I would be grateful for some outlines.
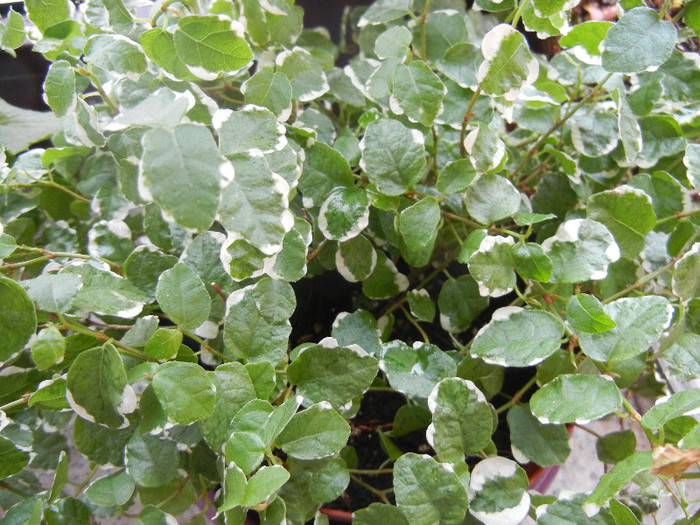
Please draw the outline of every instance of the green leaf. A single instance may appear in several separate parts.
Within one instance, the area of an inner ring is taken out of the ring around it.
[[[485,525],[499,525],[505,523],[520,523],[527,515],[530,505],[530,497],[527,492],[529,481],[524,470],[512,460],[501,457],[489,457],[479,462],[472,471],[469,483],[468,492],[470,503],[468,511]]]
[[[216,399],[216,388],[204,369],[195,363],[169,362],[159,366],[152,380],[154,390],[162,407],[170,420],[178,424],[186,425],[207,417],[213,412]]]
[[[609,264],[616,261],[620,258],[620,251],[610,231],[602,224],[590,219],[572,219],[562,223],[558,228],[554,236],[548,238],[541,244],[546,255],[551,259],[553,266],[553,275],[552,280],[559,282],[581,282],[589,280],[599,280],[605,278]]]
[[[381,343],[378,323],[371,313],[365,310],[358,310],[352,313],[343,312],[339,313],[333,323],[331,335],[341,346],[357,345],[371,355],[378,355]]]
[[[259,151],[253,150],[250,155],[237,155],[233,161],[236,172],[235,179],[224,189],[221,207],[219,211],[219,219],[229,232],[229,244],[242,237],[265,255],[272,255],[281,251],[284,235],[294,227],[294,218],[289,209],[289,186],[283,178],[271,170],[264,157]],[[223,258],[224,265],[228,266],[230,262]]]
[[[252,150],[258,150],[265,152],[282,150],[287,144],[284,125],[279,124],[274,114],[268,109],[256,106],[246,105],[240,110],[235,112],[227,109],[221,109],[217,111],[212,119],[214,127],[219,137],[219,149],[222,154],[230,158],[236,154],[245,153],[252,154]]]
[[[57,130],[60,126],[60,121],[49,112],[34,111],[15,107],[0,99],[0,142],[7,152],[15,154],[25,150],[32,144],[41,140]]]
[[[523,463],[530,461],[535,463],[542,467],[563,464],[571,452],[568,431],[564,425],[543,425],[531,412],[527,404],[514,405],[508,412],[507,417],[508,426],[510,431],[511,449],[517,460]]]
[[[115,117],[113,121],[105,128],[109,131],[120,131],[133,126],[143,126],[172,128],[179,124],[185,114],[195,106],[195,99],[188,90],[181,93],[169,89],[165,87],[161,87],[132,107],[125,109]]]
[[[552,354],[559,348],[564,332],[564,328],[561,322],[551,313],[539,310],[531,310],[518,307],[504,307],[495,311],[490,322],[478,332],[470,349],[471,355],[478,357],[489,363],[505,366],[525,367],[537,364]]]
[[[263,278],[255,284],[240,289],[232,293],[227,300],[227,311],[224,323],[224,338],[225,354],[234,358],[254,362],[266,361],[275,364],[286,354],[291,327],[289,320],[296,307],[296,299],[292,288],[287,282]]]
[[[70,63],[64,60],[58,60],[50,65],[43,85],[45,100],[52,109],[57,117],[61,117],[67,114],[69,110],[73,108],[76,102],[77,97],[76,92],[76,80],[74,70]]]
[[[426,167],[424,137],[420,131],[407,128],[398,121],[389,119],[381,119],[368,124],[365,134],[360,143],[362,154],[360,166],[367,174],[371,182],[375,184],[378,190],[386,195],[400,195],[409,190],[424,177]]]
[[[115,347],[109,343],[102,346],[82,351],[74,360],[66,376],[67,398],[74,411],[82,418],[90,422],[116,429],[128,427],[129,422],[123,415],[133,412],[136,408],[136,399],[134,391],[128,384],[123,362]]]
[[[609,362],[624,361],[647,351],[650,346],[656,341],[670,324],[673,314],[673,308],[665,297],[652,296],[622,298],[607,304],[603,308],[604,312],[617,326],[602,333],[587,333],[576,329],[582,351],[591,358],[598,361]]]
[[[642,423],[646,428],[657,429],[661,427],[670,420],[683,415],[695,413],[700,407],[700,390],[694,389],[676,393],[670,396],[666,396],[657,400],[654,406],[645,413],[642,419]]]
[[[377,254],[371,242],[363,235],[358,235],[343,242],[339,242],[335,255],[336,266],[339,273],[349,282],[359,282],[369,277],[373,272],[377,262]]]
[[[199,425],[207,443],[213,451],[219,449],[228,436],[229,425],[238,411],[247,403],[257,397],[255,385],[264,383],[262,379],[254,381],[244,365],[238,362],[232,362],[218,366],[211,376],[216,392],[216,400],[211,415],[200,420]]]
[[[642,133],[633,111],[623,93],[616,89],[614,95],[618,108],[617,120],[618,120],[619,137],[625,152],[625,159],[628,163],[632,163],[636,159],[637,155],[641,150],[643,145],[642,140]]]
[[[602,417],[608,414],[619,410],[622,404],[622,396],[614,381],[606,376],[564,374],[558,376],[535,392],[530,401],[530,407],[532,412],[542,424],[559,423],[574,423],[582,424]]]
[[[494,174],[483,174],[477,176],[468,187],[465,202],[467,210],[472,217],[480,223],[486,225],[513,215],[520,209],[521,200],[520,193],[510,181],[504,177]]]
[[[378,364],[377,360],[355,345],[348,347],[339,346],[333,338],[326,338],[316,345],[304,348],[287,367],[287,378],[290,383],[297,385],[297,393],[303,396],[312,403],[328,402],[336,409],[348,403],[354,398],[362,395],[369,387],[376,376],[378,369]]]
[[[685,154],[683,161],[684,164],[687,168],[687,175],[689,180],[696,191],[700,191],[700,144],[688,143],[686,147]]]
[[[468,504],[466,490],[449,464],[439,463],[429,456],[412,453],[407,453],[400,457],[394,465],[394,487],[397,506],[412,525],[432,525],[436,523],[453,524],[461,523],[466,513]]]
[[[37,369],[42,370],[49,368],[56,363],[60,363],[63,359],[66,347],[64,338],[59,330],[54,326],[50,326],[41,330],[31,345],[31,353],[33,361],[36,363]]]
[[[392,387],[396,390],[412,396],[423,398],[428,398],[436,384],[442,380],[456,375],[456,365],[453,359],[437,347],[431,344],[416,342],[412,348],[398,339],[382,345],[380,365]]]
[[[211,298],[199,276],[188,266],[182,263],[178,263],[170,269],[163,272],[158,280],[156,291],[156,298],[161,308],[174,323],[188,330],[197,328],[208,319],[211,306]]]
[[[96,505],[107,507],[125,505],[130,499],[135,489],[135,484],[133,479],[124,471],[120,471],[99,479],[88,486],[84,494],[90,502]]]
[[[407,277],[403,274],[399,272],[394,264],[383,252],[379,252],[377,258],[377,262],[372,273],[367,279],[363,281],[362,289],[364,294],[368,297],[376,299],[380,299],[393,297],[406,290],[409,283]]]
[[[478,316],[489,304],[488,299],[480,295],[478,285],[472,276],[465,275],[454,279],[448,279],[443,284],[438,297],[438,307],[440,314],[440,323],[443,329],[451,333],[458,333],[467,330]]]
[[[10,255],[16,250],[18,246],[15,241],[13,237],[7,234],[0,234],[0,260],[4,259]]]
[[[299,189],[303,195],[304,207],[309,208],[319,207],[335,187],[352,187],[354,183],[354,178],[348,163],[340,152],[321,142],[316,142],[310,149],[306,150],[306,159],[304,163],[303,175],[299,181]]]
[[[371,5],[363,14],[358,23],[358,27],[364,27],[368,25],[377,25],[392,21],[405,16],[410,12],[411,0],[378,0]]]
[[[375,54],[381,59],[393,58],[404,59],[408,52],[412,39],[411,33],[407,28],[400,26],[393,26],[388,29],[379,35],[375,43]]]
[[[430,126],[438,115],[442,112],[442,101],[447,91],[437,75],[423,62],[419,60],[415,60],[408,64],[400,64],[395,67],[392,77],[392,88],[390,100],[390,106],[393,113],[399,115],[405,114],[411,121],[417,122],[426,126]]]
[[[573,26],[570,31],[559,39],[559,43],[562,47],[567,48],[578,46],[582,47],[592,56],[596,56],[601,54],[599,46],[605,37],[608,31],[614,24],[606,21],[587,21]]]
[[[322,67],[315,59],[310,52],[303,48],[295,46],[292,50],[284,51],[278,54],[276,58],[276,63],[279,72],[283,73],[290,81],[292,90],[292,98],[302,102],[308,102],[316,99],[323,95],[330,89],[327,78]]]
[[[265,456],[267,446],[259,435],[253,432],[247,431],[234,431],[226,443],[224,449],[227,464],[233,463],[247,475],[251,474],[261,463]]]
[[[478,66],[483,62],[483,57],[480,48],[469,42],[460,42],[449,48],[442,57],[437,60],[437,66],[438,70],[461,87],[475,90],[478,86],[478,81],[477,76]]]
[[[406,404],[400,407],[397,411],[395,415],[391,432],[391,437],[400,437],[415,431],[427,428],[432,420],[432,415],[430,411],[422,406]]]
[[[177,223],[185,227],[200,230],[206,230],[213,222],[220,201],[221,187],[230,182],[233,177],[233,170],[230,164],[218,154],[218,148],[209,130],[203,126],[192,124],[181,124],[170,130],[156,128],[149,131],[143,135],[143,156],[141,160],[139,174],[139,193],[144,200],[157,202],[167,214],[171,215]]]
[[[553,268],[552,262],[539,244],[533,243],[518,243],[511,247],[511,256],[517,272],[522,279],[531,279],[546,283],[550,280]],[[516,218],[516,224],[519,219]]]
[[[658,14],[655,10],[645,7],[637,7],[626,12],[615,25],[611,27],[601,45],[602,49],[602,67],[608,71],[627,73],[637,73],[660,66],[670,57],[676,43],[676,30],[673,24],[664,20],[660,20]]]
[[[177,444],[173,441],[157,437],[147,433],[140,436],[137,431],[126,446],[125,461],[126,471],[136,484],[142,487],[158,487],[167,483],[176,477],[179,464]]]
[[[464,455],[474,453],[488,446],[495,428],[497,419],[495,410],[482,393],[471,381],[455,377],[442,379],[434,388],[428,398],[428,407],[432,414],[432,422],[426,432],[427,441],[435,450],[441,460],[451,463],[457,463],[464,460]]]
[[[621,251],[623,256],[630,258],[637,256],[642,250],[645,244],[644,235],[654,228],[657,220],[650,197],[643,191],[624,184],[612,190],[600,192],[593,195],[588,199],[587,216],[605,225],[613,235]]]
[[[468,264],[470,273],[479,286],[479,292],[481,296],[499,297],[512,291],[516,284],[516,277],[513,267],[514,263],[511,254],[511,249],[514,244],[513,237],[489,236],[483,238],[477,250],[470,256]]]
[[[429,262],[438,233],[438,227],[441,221],[441,213],[438,200],[431,196],[427,196],[401,211],[397,220],[399,233],[402,241],[400,247],[406,261],[410,264],[418,267],[423,266]]]
[[[26,38],[24,26],[24,18],[11,7],[10,6],[5,24],[0,32],[0,49],[7,51],[10,55],[15,56],[14,50],[22,45]]]
[[[476,171],[468,157],[447,163],[439,175],[436,184],[437,189],[445,194],[457,193],[462,191],[469,186],[476,175]]]
[[[289,472],[284,467],[277,465],[271,466],[262,466],[248,481],[243,498],[242,505],[248,507],[260,504],[266,500],[286,482],[290,476]]]
[[[125,75],[146,72],[146,58],[138,45],[123,35],[107,34],[100,34],[91,37],[86,43],[84,51],[85,61],[91,65],[117,75]]]
[[[619,493],[630,480],[637,474],[652,468],[652,452],[643,451],[639,451],[619,463],[609,472],[601,477],[599,482],[596,488],[590,496],[586,499],[585,503],[598,506],[602,506]]]
[[[28,452],[19,449],[7,438],[0,436],[0,478],[4,479],[20,472],[28,465],[30,457]]]
[[[175,519],[175,517],[167,513],[152,505],[148,505],[140,512],[139,519],[135,525],[167,525]]]
[[[247,104],[252,104],[269,109],[279,120],[283,122],[287,120],[292,110],[292,86],[287,76],[280,72],[275,72],[273,68],[269,67],[264,67],[257,70],[254,75],[244,82],[241,87],[241,91]]]
[[[152,28],[142,33],[139,37],[139,42],[148,58],[169,73],[182,80],[193,80],[197,78],[194,74],[192,74],[182,59],[177,53],[175,47],[173,34],[160,28]]]
[[[158,283],[158,279],[163,272],[172,268],[178,261],[177,257],[162,252],[152,245],[139,245],[126,259],[123,266],[124,274],[130,282],[134,284],[152,299],[154,300]]]
[[[633,454],[636,449],[637,441],[634,432],[630,430],[614,432],[605,435],[598,439],[596,443],[596,453],[599,460],[608,464],[615,464],[623,460]]]
[[[615,521],[616,525],[641,525],[641,522],[637,518],[630,508],[616,500],[612,499],[609,503],[610,511]]]
[[[573,329],[580,332],[593,333],[601,333],[606,332],[616,327],[616,324],[605,311],[603,306],[594,296],[586,294],[580,294],[569,297],[566,307],[566,316]]]
[[[613,151],[619,142],[620,130],[618,126],[618,118],[614,113],[605,111],[591,111],[589,112],[577,112],[567,123],[571,131],[571,139],[575,149],[580,153],[589,157],[599,157],[608,154]]]
[[[700,243],[694,243],[691,249],[683,255],[683,257],[675,263],[672,278],[672,288],[675,295],[679,297],[684,301],[688,301],[700,293],[700,273],[697,271],[700,266]]]
[[[60,498],[62,490],[68,482],[68,466],[69,458],[65,450],[61,450],[55,470],[54,478],[52,483],[48,501],[53,502],[58,498]]]
[[[433,63],[443,58],[446,52],[453,46],[468,40],[468,33],[463,14],[454,9],[441,9],[437,10],[428,11],[425,20],[424,26],[414,33],[414,47],[423,51],[422,39],[425,38],[425,54],[424,59]]]
[[[318,227],[327,239],[343,242],[355,237],[365,229],[369,222],[369,214],[370,200],[367,192],[361,189],[343,188],[338,188],[330,194],[321,206],[318,219]]]
[[[67,311],[72,305],[78,291],[82,285],[79,275],[71,274],[60,275],[52,274],[46,274],[21,282],[27,291],[27,295],[35,302],[40,309],[47,312],[62,313]]]
[[[335,411],[320,404],[316,404],[296,414],[275,441],[276,446],[292,457],[299,459],[316,459],[336,454],[345,446],[350,433],[350,425]]]
[[[479,67],[477,77],[481,90],[488,94],[504,96],[507,100],[514,100],[523,88],[533,83],[537,78],[539,71],[539,65],[531,53],[523,35],[508,24],[499,24],[488,32],[484,37],[481,44],[481,50],[485,59]]]
[[[496,132],[486,125],[479,124],[477,128],[471,131],[464,139],[464,145],[472,163],[478,173],[485,173],[499,170],[507,159],[505,145]],[[484,188],[474,188],[473,191],[484,193]],[[496,179],[502,183],[502,180]],[[486,179],[492,181],[494,179]]]
[[[32,406],[37,405],[39,408],[47,410],[59,410],[71,408],[66,399],[66,382],[64,378],[56,378],[56,379],[43,382],[41,387],[38,387],[36,391],[29,397],[28,406]]]
[[[683,380],[691,380],[700,377],[700,335],[692,333],[682,333],[665,352],[664,357],[674,372],[676,376]]]
[[[4,334],[0,341],[0,362],[8,361],[22,351],[25,345],[36,331],[37,325],[36,311],[33,303],[19,284],[5,277],[0,277],[0,302],[3,306],[0,310],[0,331]]]
[[[436,311],[435,305],[432,300],[428,291],[424,289],[412,290],[408,292],[406,297],[410,307],[411,314],[419,320],[424,322],[431,323],[435,317]]]
[[[24,3],[27,10],[28,17],[41,33],[45,33],[51,28],[71,18],[71,14],[68,0],[28,0]]]
[[[212,80],[216,78],[222,73],[234,73],[248,66],[253,57],[252,51],[244,39],[237,35],[229,20],[212,15],[191,15],[183,17],[178,20],[178,27],[174,33],[173,38],[175,50],[192,74],[205,80]]]

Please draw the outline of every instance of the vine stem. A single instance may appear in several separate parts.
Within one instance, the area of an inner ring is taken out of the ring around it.
[[[61,257],[70,258],[90,260],[96,260],[106,264],[120,273],[122,273],[121,267],[117,264],[102,257],[70,252],[57,252],[46,250],[42,248],[33,247],[22,244],[19,248],[25,251],[35,253],[40,253],[44,255],[49,259]]]
[[[10,409],[23,405],[27,403],[32,393],[25,393],[22,397],[14,401],[8,403],[0,407],[0,411],[5,412]]]
[[[14,263],[10,263],[0,266],[0,271],[7,270],[12,270],[16,268],[24,267],[46,261],[53,257],[46,255],[36,258],[27,260]]]
[[[425,61],[427,61],[426,29],[425,28],[427,15],[429,10],[430,6],[432,0],[426,0],[426,4],[422,13],[419,21],[421,28],[420,32],[421,46],[421,58]]]
[[[207,351],[212,354],[222,359],[228,363],[234,360],[215,349],[209,345],[201,338],[192,332],[184,329],[182,327],[178,327],[178,330],[184,335],[192,339],[196,342]]]
[[[77,68],[78,73],[84,76],[88,77],[95,87],[97,91],[102,98],[105,103],[109,108],[112,115],[116,115],[119,111],[118,107],[104,89],[100,81],[95,74],[81,67]]]
[[[496,413],[499,414],[509,409],[513,406],[518,404],[523,395],[535,384],[537,379],[534,375],[521,389],[514,394],[510,401],[501,406],[496,409]]]
[[[656,438],[653,434],[650,429],[646,428],[642,423],[642,417],[639,413],[631,404],[627,399],[623,398],[623,405],[625,409],[629,414],[632,419],[638,424],[645,434],[652,448],[656,448],[658,446]]]
[[[426,344],[430,344],[429,338],[427,334],[420,325],[413,317],[403,304],[399,307],[408,320],[416,329],[420,334],[423,340]]]
[[[366,483],[353,474],[350,474],[350,478],[356,483],[364,488],[379,498],[385,503],[390,505],[390,502],[387,496],[385,491],[382,491]]]
[[[24,188],[31,188],[37,186],[56,189],[62,191],[71,196],[77,200],[87,203],[91,203],[90,199],[89,199],[73,191],[68,188],[57,183],[53,181],[47,180],[36,180],[35,182],[29,183],[13,183],[9,184],[9,187]]]
[[[634,283],[614,294],[601,301],[604,305],[626,295],[630,292],[641,287],[648,282],[672,268],[680,257],[680,255],[671,259],[671,261],[664,266],[644,276]]]
[[[77,497],[87,486],[94,477],[98,471],[98,467],[94,467],[91,471],[89,475],[77,486],[73,497]]]
[[[346,469],[350,474],[367,475],[377,475],[393,473],[393,468],[380,468],[378,469]]]
[[[657,220],[656,226],[669,222],[683,218],[687,217],[691,217],[700,214],[700,210],[693,210],[693,211],[682,213],[676,213],[673,215]]]
[[[460,150],[460,154],[462,158],[466,158],[467,154],[465,144],[464,146],[464,141],[466,137],[466,127],[470,120],[473,115],[472,111],[475,104],[477,100],[481,93],[481,88],[477,88],[472,97],[466,110],[461,127],[460,133],[459,146]]]
[[[150,358],[138,349],[131,347],[113,339],[101,332],[92,330],[68,319],[62,314],[58,312],[58,317],[61,323],[65,328],[94,338],[103,343],[109,342],[124,354],[139,358],[144,360],[156,362],[156,360]]]
[[[0,488],[7,490],[12,493],[16,495],[26,499],[32,496],[29,496],[31,495],[25,493],[20,490],[13,487],[8,483],[4,481],[0,481]]]
[[[519,175],[522,170],[529,161],[536,153],[542,145],[549,137],[553,133],[571,118],[578,110],[595,97],[604,84],[613,76],[612,72],[606,75],[591,91],[591,92],[573,107],[561,118],[551,126],[549,130],[542,135],[527,153],[512,173],[511,178],[517,183],[519,180]]]

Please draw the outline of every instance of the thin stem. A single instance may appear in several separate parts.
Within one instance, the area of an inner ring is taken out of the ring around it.
[[[156,360],[147,357],[144,353],[137,349],[115,340],[101,332],[92,330],[68,319],[62,314],[58,312],[58,317],[64,328],[85,335],[92,337],[103,343],[109,342],[115,346],[122,353],[145,360],[155,362]]]
[[[0,271],[8,270],[12,270],[20,267],[24,267],[46,261],[52,258],[52,256],[47,255],[31,259],[14,263],[10,263],[0,266]]]
[[[501,406],[496,409],[496,413],[500,414],[513,406],[518,404],[525,393],[535,384],[537,379],[534,375],[519,391],[514,394],[510,401]]]
[[[87,198],[73,191],[68,188],[53,181],[47,180],[36,180],[35,182],[29,183],[12,183],[7,186],[11,187],[24,188],[29,188],[37,186],[49,188],[57,189],[66,193],[76,199],[83,202],[90,203],[90,199]]]
[[[350,474],[367,475],[377,475],[393,473],[393,468],[380,468],[378,469],[346,469]]]
[[[642,417],[636,409],[631,405],[627,399],[623,398],[623,405],[626,410],[629,414],[632,420],[634,420],[641,428],[644,432],[652,448],[655,448],[657,445],[657,439],[650,430],[642,424]]]
[[[306,260],[307,264],[311,261],[322,251],[326,244],[327,240],[325,238],[323,241],[319,243],[319,244],[314,251],[307,255]]]
[[[515,12],[512,19],[511,24],[514,27],[516,27],[523,12],[528,3],[529,0],[523,0],[518,7],[518,8]]]
[[[208,344],[201,338],[192,332],[188,330],[183,329],[182,327],[178,327],[178,330],[184,335],[192,339],[208,352],[220,358],[225,361],[230,362],[234,360],[232,359],[212,347]]]
[[[422,338],[425,343],[430,344],[429,338],[427,334],[420,325],[417,320],[415,320],[408,310],[402,304],[400,308],[405,315],[408,320],[416,329],[420,334]]]
[[[423,11],[420,17],[419,22],[421,27],[420,31],[421,47],[421,58],[425,61],[427,61],[426,28],[425,29],[426,20],[430,5],[432,0],[427,0]]]
[[[573,423],[573,426],[582,430],[592,435],[598,439],[602,438],[602,435],[590,429],[583,425],[577,423]]]
[[[20,248],[21,250],[29,252],[38,253],[48,256],[49,259],[61,257],[70,258],[83,259],[87,260],[94,259],[106,264],[115,269],[121,274],[121,267],[117,264],[102,257],[70,252],[57,252],[51,251],[41,248],[29,246],[23,244]]]
[[[680,257],[680,255],[671,259],[671,261],[664,266],[642,277],[636,282],[620,291],[610,296],[602,301],[604,305],[626,295],[630,292],[641,287],[648,282],[672,268]]]
[[[442,211],[442,216],[449,219],[464,223],[475,228],[483,228],[483,226],[475,221],[466,218],[446,211]]]
[[[520,173],[525,166],[529,161],[537,152],[542,145],[549,137],[553,133],[558,129],[582,107],[591,100],[611,77],[614,73],[610,72],[591,90],[591,92],[572,108],[561,118],[545,132],[526,154],[511,175],[512,180],[518,182]]]
[[[75,492],[72,497],[77,497],[87,486],[96,474],[99,467],[95,466],[91,471],[87,478],[82,481],[76,488]]]
[[[118,107],[104,89],[100,81],[95,74],[81,67],[77,68],[78,73],[84,76],[88,77],[95,87],[97,91],[102,98],[105,103],[108,107],[112,115],[115,115],[119,112]]]
[[[681,479],[700,479],[700,472],[695,472],[691,473],[685,473],[680,476]]]
[[[350,478],[356,483],[364,488],[382,500],[385,504],[391,504],[387,496],[385,491],[379,490],[363,481],[356,476],[350,473]]]
[[[661,10],[659,14],[659,19],[662,20],[666,15],[667,11],[671,4],[671,0],[665,0],[662,6]]]
[[[30,495],[23,492],[13,487],[8,483],[4,481],[0,481],[0,488],[7,490],[12,493],[25,499],[31,497]]]
[[[658,478],[677,503],[681,508],[687,519],[691,518],[686,507],[687,507],[673,489],[667,480],[657,476]]]
[[[676,213],[673,215],[657,220],[656,226],[675,220],[687,217],[691,217],[700,214],[700,210],[693,210],[693,211],[682,213]]]
[[[477,88],[472,97],[465,112],[460,132],[460,143],[459,141],[460,154],[463,159],[467,156],[466,146],[465,148],[464,142],[466,135],[466,128],[468,123],[473,116],[472,110],[477,100],[481,93],[481,88]]]
[[[5,412],[10,409],[23,405],[27,403],[32,393],[25,393],[22,397],[14,401],[8,403],[0,407],[0,411]]]

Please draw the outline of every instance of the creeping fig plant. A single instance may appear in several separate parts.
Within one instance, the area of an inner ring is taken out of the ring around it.
[[[42,88],[51,112],[35,112],[0,102],[0,502],[5,523],[85,524],[116,515],[145,524],[168,523],[198,502],[204,503],[191,522],[240,524],[254,510],[265,524],[325,522],[319,509],[351,487],[365,488],[375,502],[354,510],[356,524],[519,524],[528,514],[540,523],[640,523],[661,496],[674,496],[684,523],[695,522],[700,512],[675,484],[698,478],[692,466],[700,457],[700,391],[678,386],[700,375],[700,255],[698,190],[700,186],[700,62],[696,54],[700,6],[696,0],[650,8],[637,0],[623,0],[613,21],[585,21],[584,10],[567,0],[476,0],[468,10],[462,0],[382,0],[346,11],[339,43],[320,30],[303,28],[303,10],[291,0],[86,0],[25,0],[26,17],[10,9],[0,26],[0,45],[8,54],[27,42],[51,63]],[[522,464],[558,465],[570,454],[567,426],[609,416],[620,418],[623,431],[599,438],[598,455],[611,466],[594,491],[557,499],[530,491]],[[384,448],[382,463],[369,468],[357,460],[358,410],[369,391],[401,398],[401,408],[371,430]],[[298,312],[314,312],[309,288],[324,274],[349,282],[342,309],[332,304],[302,328]],[[87,458],[92,474],[77,480],[70,458]],[[506,379],[515,368],[524,372],[525,382],[513,388]],[[510,432],[510,451],[493,441],[505,428]],[[651,399],[644,410],[631,404],[632,394]],[[632,426],[649,442],[635,445]]]

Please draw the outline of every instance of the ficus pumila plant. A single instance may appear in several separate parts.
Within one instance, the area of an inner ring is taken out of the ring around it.
[[[700,61],[695,53],[700,17],[698,0],[649,7],[641,0],[622,0],[613,21],[584,20],[575,0],[477,0],[468,10],[462,0],[384,0],[346,11],[339,45],[322,30],[303,28],[303,10],[291,0],[170,0],[152,3],[134,0],[25,0],[26,16],[11,10],[0,26],[0,45],[8,54],[27,42],[51,62],[42,88],[51,112],[28,111],[0,101],[0,501],[4,524],[84,524],[119,515],[145,525],[168,523],[199,501],[201,511],[189,522],[240,524],[255,510],[264,524],[327,522],[320,508],[357,483],[372,493],[377,501],[353,513],[357,525],[518,524],[529,515],[540,523],[640,524],[643,514],[657,511],[659,497],[674,497],[686,524],[700,516],[681,488],[700,458],[700,389],[678,389],[679,383],[700,376],[700,242],[698,238],[700,171]],[[609,416],[620,418],[623,431],[598,437],[598,453],[609,468],[593,492],[554,497],[530,491],[522,464],[561,465],[570,453],[568,428]],[[361,401],[369,391],[399,393],[405,401],[381,436],[388,458],[377,471],[359,468],[349,438]],[[351,283],[350,304],[321,335],[291,339],[298,290],[323,273]],[[429,453],[401,450],[392,440],[412,432],[422,436]],[[68,460],[82,454],[90,463],[91,475],[76,482]],[[514,368],[528,377],[508,396],[504,378]],[[510,434],[509,451],[493,443],[499,419]],[[651,399],[645,411],[629,402],[632,393]],[[373,481],[379,472],[390,474],[391,486]],[[635,443],[635,426],[648,443]]]

